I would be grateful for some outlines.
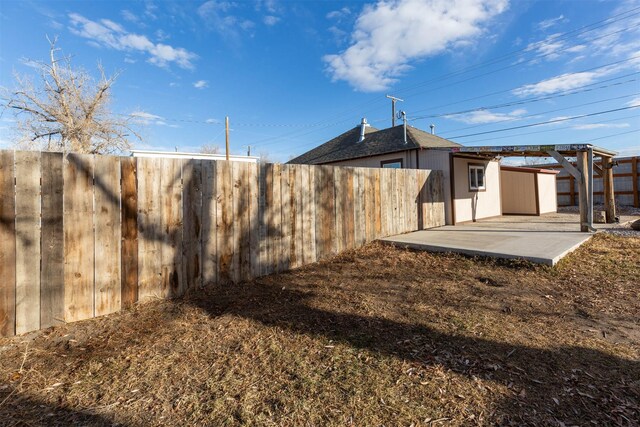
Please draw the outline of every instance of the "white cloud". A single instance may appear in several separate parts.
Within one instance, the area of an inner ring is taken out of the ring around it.
[[[211,1],[207,1],[197,8],[197,12],[201,17],[205,17],[215,11],[219,11],[226,12],[233,8],[234,8],[238,5],[234,2],[222,1],[209,0]]]
[[[280,18],[275,16],[269,15],[268,15],[263,18],[263,22],[268,26],[272,26],[276,24],[280,21]]]
[[[580,45],[575,45],[566,49],[566,52],[571,53],[576,53],[581,52],[587,48],[587,46],[582,44],[578,44]]]
[[[548,29],[561,23],[566,23],[568,20],[565,19],[563,15],[558,16],[558,17],[545,20],[542,21],[537,24],[537,28],[542,31],[544,31]]]
[[[217,124],[222,123],[222,121],[217,119],[211,118],[209,118],[205,120],[205,123],[210,124]]]
[[[133,111],[130,115],[134,120],[134,122],[140,125],[150,125],[165,126],[173,128],[178,128],[179,126],[175,124],[168,124],[163,117],[143,111]]]
[[[591,124],[581,124],[573,126],[572,128],[576,130],[591,130],[595,129],[614,128],[625,128],[630,126],[630,124],[628,123],[613,124],[603,123],[595,123]]]
[[[541,95],[550,94],[568,90],[592,83],[604,74],[603,72],[579,72],[575,73],[567,73],[544,80],[537,83],[524,85],[514,90],[513,93],[518,96]]]
[[[365,6],[358,18],[351,36],[352,45],[339,54],[326,55],[323,59],[334,81],[341,80],[347,81],[358,90],[370,92],[384,90],[396,81],[397,77],[410,68],[412,61],[440,54],[461,41],[470,41],[484,33],[482,25],[508,8],[508,0],[453,0],[449,1],[427,0],[382,0],[374,5]]]
[[[333,36],[338,43],[342,43],[346,40],[347,32],[341,29],[336,26],[332,26],[328,28],[328,30]]]
[[[125,9],[121,11],[121,15],[123,19],[129,22],[135,23],[139,23],[139,18],[133,13],[130,11]]]
[[[612,57],[629,56],[633,56],[637,54],[640,49],[640,15],[632,14],[611,23],[602,28],[587,33],[582,36],[585,39],[595,39],[589,45],[592,56],[600,54]],[[627,13],[635,7],[640,6],[640,2],[635,0],[619,2],[619,6],[611,12],[610,16],[614,16]]]
[[[100,22],[106,27],[115,32],[120,33],[125,33],[125,31],[123,27],[116,23],[110,20],[106,19],[102,19]]]
[[[255,23],[249,20],[239,18],[231,14],[232,10],[237,8],[238,4],[234,2],[210,0],[201,5],[197,10],[197,13],[204,22],[208,29],[218,32],[223,37],[237,41],[241,34],[238,29],[248,32],[255,27]]]
[[[514,120],[524,115],[527,111],[524,109],[517,109],[507,113],[496,113],[489,110],[478,110],[468,113],[453,115],[447,115],[446,118],[470,124],[482,124]]]
[[[104,19],[99,22],[90,20],[79,14],[71,13],[69,17],[71,25],[69,29],[74,34],[89,40],[92,45],[102,46],[121,51],[137,51],[146,53],[150,56],[148,60],[152,64],[163,66],[174,63],[183,68],[193,68],[193,62],[198,56],[183,48],[175,47],[161,43],[154,43],[145,36],[128,32],[120,25],[112,21]]]
[[[626,105],[631,107],[636,106],[640,106],[640,97],[636,97],[627,103]]]
[[[130,114],[131,117],[137,118],[143,120],[160,120],[163,118],[160,116],[156,115],[143,111],[135,111]]]
[[[197,89],[204,89],[208,87],[208,82],[205,80],[199,80],[195,82],[194,81],[193,86]]]
[[[343,8],[329,12],[326,16],[327,19],[336,19],[338,20],[343,18],[351,14],[351,10],[347,7],[343,7]]]
[[[562,37],[563,33],[557,33],[547,36],[544,40],[532,43],[531,43],[526,47],[525,51],[534,53],[545,60],[556,60],[563,54],[569,54],[581,52],[587,48],[587,46],[579,43],[572,46],[564,41]]]
[[[276,0],[265,0],[264,3],[264,5],[267,11],[271,13],[275,13],[277,11],[278,7],[277,8]]]

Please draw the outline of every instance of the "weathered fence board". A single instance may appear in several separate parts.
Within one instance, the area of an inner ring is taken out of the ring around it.
[[[258,181],[259,185],[258,196],[258,209],[259,243],[259,275],[267,274],[268,265],[268,232],[267,203],[267,189],[266,191],[268,177],[270,174],[270,166],[266,164],[262,164],[258,166]]]
[[[105,156],[96,156],[94,160],[94,210],[95,250],[95,295],[94,303],[96,316],[104,315],[118,311],[121,307],[120,239],[121,235],[120,224],[120,166],[118,158]]]
[[[218,272],[218,282],[224,284],[231,283],[233,279],[231,273],[231,265],[233,253],[233,219],[232,214],[233,206],[232,177],[231,164],[225,161],[223,162],[217,162],[216,171],[216,182],[218,210],[216,215],[217,221],[217,228]]]
[[[127,158],[121,158],[121,270],[121,303],[123,308],[128,308],[138,300],[138,227],[137,223],[138,213],[137,205],[138,201],[137,192],[137,159],[132,157]]]
[[[633,157],[624,157],[614,158],[613,170],[614,184],[614,191],[616,204],[629,206],[640,207],[640,179],[638,163],[639,156]],[[557,164],[542,164],[534,166],[549,169],[555,169],[560,171],[556,178],[558,206],[567,206],[576,205],[578,198],[578,188],[573,177],[561,166]],[[596,173],[593,180],[594,190],[594,203],[604,203],[603,178]],[[594,160],[594,166],[601,166],[601,160]]]
[[[16,259],[15,206],[15,195],[14,152],[0,151],[0,243],[0,288],[0,336],[11,336],[15,334],[15,327]]]
[[[87,155],[69,154],[66,159],[63,172],[64,180],[64,245],[65,321],[69,322],[94,317],[94,241],[93,218],[93,171],[94,157]]]
[[[300,165],[301,175],[301,185],[300,190],[303,201],[303,247],[304,264],[312,263],[316,261],[315,244],[315,220],[314,197],[313,187],[311,183],[312,178],[310,166],[306,165]]]
[[[201,233],[202,215],[202,160],[192,160],[183,163],[183,194],[182,198],[183,202],[183,239],[182,262],[184,273],[184,278],[186,289],[197,288],[202,287],[202,237]]]
[[[40,208],[41,198],[40,194],[41,152],[17,152],[15,158],[16,193],[15,200],[16,216],[15,220],[16,240],[16,333],[19,334],[39,328],[40,316]]]
[[[63,229],[63,153],[55,153],[43,152],[41,160],[42,170],[41,193],[41,296],[40,328],[45,328],[59,324],[64,323],[64,262]]]
[[[186,285],[182,272],[182,228],[183,215],[182,194],[183,190],[182,181],[182,159],[161,159],[161,191],[160,220],[162,227],[159,238],[161,242],[161,277],[160,296],[164,298],[183,295]]]
[[[162,170],[162,158],[137,158],[138,196],[138,299],[142,301],[151,298],[162,296],[162,276],[161,272],[162,250],[162,225],[161,221],[162,207],[162,176],[157,172]]]
[[[261,230],[263,222],[260,217],[260,211],[261,197],[260,195],[259,164],[248,164],[248,179],[250,188],[249,193],[249,217],[250,239],[250,273],[251,277],[257,277],[261,275]]]
[[[246,281],[251,280],[251,243],[250,214],[251,216],[250,205],[251,182],[249,179],[249,164],[244,162],[240,162],[240,176],[238,189],[239,191],[239,206],[238,219],[236,222],[239,226],[240,233],[239,238],[239,280]]]
[[[203,162],[202,177],[203,182],[202,197],[202,244],[203,250],[202,254],[203,270],[203,285],[208,285],[216,283],[217,273],[217,229],[216,225],[217,217],[217,200],[216,177],[216,162]]]
[[[289,165],[282,165],[280,175],[281,188],[280,186],[281,201],[280,205],[281,209],[281,238],[280,255],[278,265],[278,271],[285,271],[289,269],[291,253],[291,233],[290,190],[290,186]]]
[[[271,192],[271,197],[268,202],[269,210],[269,234],[268,238],[270,242],[269,255],[269,273],[279,272],[280,260],[282,252],[282,227],[281,180],[281,170],[282,166],[278,164],[274,164],[272,168],[272,177],[270,183],[272,188],[267,188],[268,195]]]
[[[69,154],[0,151],[0,334],[6,336],[110,313],[150,298],[171,298],[205,285],[235,283],[305,265],[386,235],[441,225],[444,219],[442,172],[298,165],[261,165],[235,162],[98,156]]]

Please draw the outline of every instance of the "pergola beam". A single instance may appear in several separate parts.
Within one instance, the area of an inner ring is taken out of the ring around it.
[[[566,159],[563,155],[558,152],[554,150],[550,150],[546,152],[557,161],[561,165],[580,183],[581,177],[581,172],[577,169],[568,161]]]
[[[594,164],[593,167],[595,172],[598,176],[602,178],[604,175],[603,168],[600,166],[596,164]],[[604,167],[604,164],[603,165]]]

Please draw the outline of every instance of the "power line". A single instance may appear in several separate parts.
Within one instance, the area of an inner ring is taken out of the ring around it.
[[[571,38],[590,31],[607,26],[613,23],[621,21],[640,14],[640,7],[636,7],[626,11],[564,33],[558,34],[557,37],[551,37],[532,44],[522,49],[508,53],[488,61],[450,73],[444,74],[420,83],[395,90],[394,92],[403,93],[411,89],[453,77],[457,75],[463,74],[493,63],[499,62],[509,57],[522,53],[533,51],[533,48],[540,46],[551,41],[557,41]],[[352,111],[360,109],[360,105],[369,107],[379,104],[385,99],[377,98],[373,98],[352,108],[342,111],[336,115],[329,116],[326,120],[317,123],[317,125],[323,125],[329,120],[334,117],[338,117]],[[315,130],[301,135],[297,135],[297,131],[287,133],[280,136],[269,137],[255,143],[274,140],[286,136],[303,136],[331,126],[327,125]],[[351,118],[337,123],[336,124],[351,120]],[[537,55],[540,57],[544,55]],[[515,65],[522,65],[521,63]]]
[[[400,93],[438,81],[443,80],[503,61],[513,56],[520,56],[529,52],[535,52],[538,47],[550,42],[555,42],[572,38],[638,15],[640,7],[636,7],[613,16],[543,40],[530,44],[526,47],[500,56],[484,62],[446,74],[437,77],[399,90]],[[262,142],[283,139],[287,136],[301,137],[351,120],[351,118],[337,121],[332,123],[328,123],[329,119],[309,124],[282,124],[234,122],[235,127],[268,127],[277,128],[282,127],[291,128],[318,128],[307,132],[300,134],[301,129],[278,136],[269,137],[255,142],[256,145],[268,145],[272,143],[262,144]],[[156,120],[165,120],[174,122],[193,123],[218,126],[223,124],[221,122],[168,118],[160,118]],[[590,40],[591,41],[634,28],[634,26],[596,37]],[[460,81],[452,83],[456,84],[503,70],[499,69]],[[370,107],[384,100],[377,98],[362,105]],[[506,68],[522,65],[532,60],[510,65]],[[533,60],[547,56],[549,53],[535,56]],[[352,111],[360,107],[359,106],[344,111]],[[331,118],[345,113],[339,113]]]
[[[547,114],[592,105],[637,96],[637,94],[634,93],[626,95],[599,100],[586,103],[576,104],[571,106],[529,114],[528,115],[511,117],[506,119],[487,123],[483,123],[456,129],[442,133],[444,134],[448,134],[459,131],[481,127],[494,125],[496,124],[508,122],[519,121],[529,118],[537,117],[543,114]]]
[[[640,129],[636,129],[634,130],[628,131],[609,135],[590,139],[577,142],[576,144],[580,144],[599,140],[604,139],[606,139],[631,133],[640,132]]]
[[[571,126],[567,126],[549,129],[541,130],[530,132],[525,132],[513,134],[511,135],[494,137],[468,141],[466,143],[470,144],[480,142],[497,140],[502,139],[507,139],[522,136],[537,134],[543,133],[552,132],[574,128],[575,124]],[[612,119],[607,120],[599,121],[599,123],[608,123],[628,119],[636,118],[640,118],[640,116],[636,115],[631,116],[619,117]]]
[[[472,109],[454,112],[435,114],[415,117],[410,119],[410,121],[447,116],[458,115],[470,112],[506,107],[514,105],[518,105],[566,96],[624,84],[637,81],[639,79],[631,79],[624,82],[618,82],[613,84],[600,86],[596,88],[581,90],[577,90],[598,84],[640,74],[640,72],[636,72],[577,87],[565,92],[544,97],[534,98],[530,98],[519,101],[489,106],[479,107]],[[167,121],[183,123],[200,124],[211,126],[223,126],[225,123],[215,120],[189,119],[180,119],[172,117],[161,116],[147,117],[133,113],[131,114],[115,114],[122,117],[127,117],[144,121]],[[234,127],[290,127],[307,128],[317,126],[317,124],[259,123],[255,122],[241,122],[234,123]],[[328,124],[326,127],[345,122],[346,120],[340,120],[340,121]],[[370,123],[385,121],[386,119],[373,120]],[[612,64],[606,64],[601,67],[608,66]],[[505,92],[511,91],[513,89],[507,89]],[[478,97],[471,99],[477,99]]]
[[[591,88],[580,90],[576,90],[604,82],[603,81],[581,86],[565,91],[551,95],[540,97],[527,98],[522,100],[487,106],[483,106],[459,111],[414,117],[410,120],[419,120],[429,118],[435,118],[442,117],[449,118],[453,116],[465,114],[477,111],[483,111],[531,103],[568,96],[616,86],[638,81],[638,79],[630,79],[623,82],[618,82],[607,85],[603,85],[595,88]],[[608,81],[622,78],[627,76],[640,74],[640,72],[636,72],[620,77],[618,77],[604,81]]]
[[[592,113],[569,117],[555,119],[547,121],[523,125],[507,128],[464,135],[460,135],[451,137],[448,139],[460,138],[464,138],[472,136],[488,134],[508,131],[518,129],[550,124],[572,120],[587,117],[595,116],[614,112],[627,110],[640,107],[640,105],[633,105],[635,106],[624,107],[616,109],[609,110]]]
[[[433,91],[443,89],[481,77],[489,75],[512,68],[524,65],[548,56],[570,49],[573,46],[566,46],[566,47],[547,53],[535,56],[525,61],[515,63],[474,76],[436,87],[428,90]],[[599,36],[587,41],[590,42],[616,34],[627,31],[640,26],[640,24],[611,33]],[[452,76],[446,76],[438,80],[446,80]],[[416,92],[412,94],[415,95],[423,92]],[[460,74],[467,74],[466,73],[457,73]],[[435,80],[430,81],[434,82]]]
[[[459,104],[479,99],[486,98],[492,96],[511,92],[521,86],[493,92],[491,92],[486,94],[464,99],[457,101],[439,105],[428,109],[414,110],[413,109],[413,113],[417,113],[423,111],[431,110]],[[640,74],[639,72],[635,72],[607,79],[570,89],[569,91],[575,90],[615,80],[627,77],[638,74]],[[584,70],[578,71],[574,73],[581,73],[591,71],[593,71],[593,69]],[[606,67],[612,64],[606,64],[598,67]]]

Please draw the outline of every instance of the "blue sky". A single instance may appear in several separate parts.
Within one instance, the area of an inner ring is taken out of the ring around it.
[[[58,46],[73,57],[74,64],[95,73],[99,61],[109,73],[121,72],[113,91],[112,110],[118,114],[135,116],[143,138],[134,145],[143,148],[194,151],[204,144],[224,145],[224,116],[230,116],[232,153],[244,153],[250,144],[254,153],[267,152],[272,160],[285,161],[357,125],[364,116],[377,129],[391,126],[390,104],[385,93],[404,98],[397,108],[405,110],[411,125],[427,130],[433,122],[439,135],[466,145],[490,145],[588,142],[618,151],[623,155],[640,154],[640,108],[628,108],[640,104],[640,1],[406,0],[367,2],[266,0],[262,1],[0,1],[0,87],[14,87],[14,74],[30,75],[29,60],[47,60],[48,37],[58,36]],[[5,112],[0,119],[0,144],[8,146],[13,139],[11,114]],[[538,126],[521,127],[552,121]]]

